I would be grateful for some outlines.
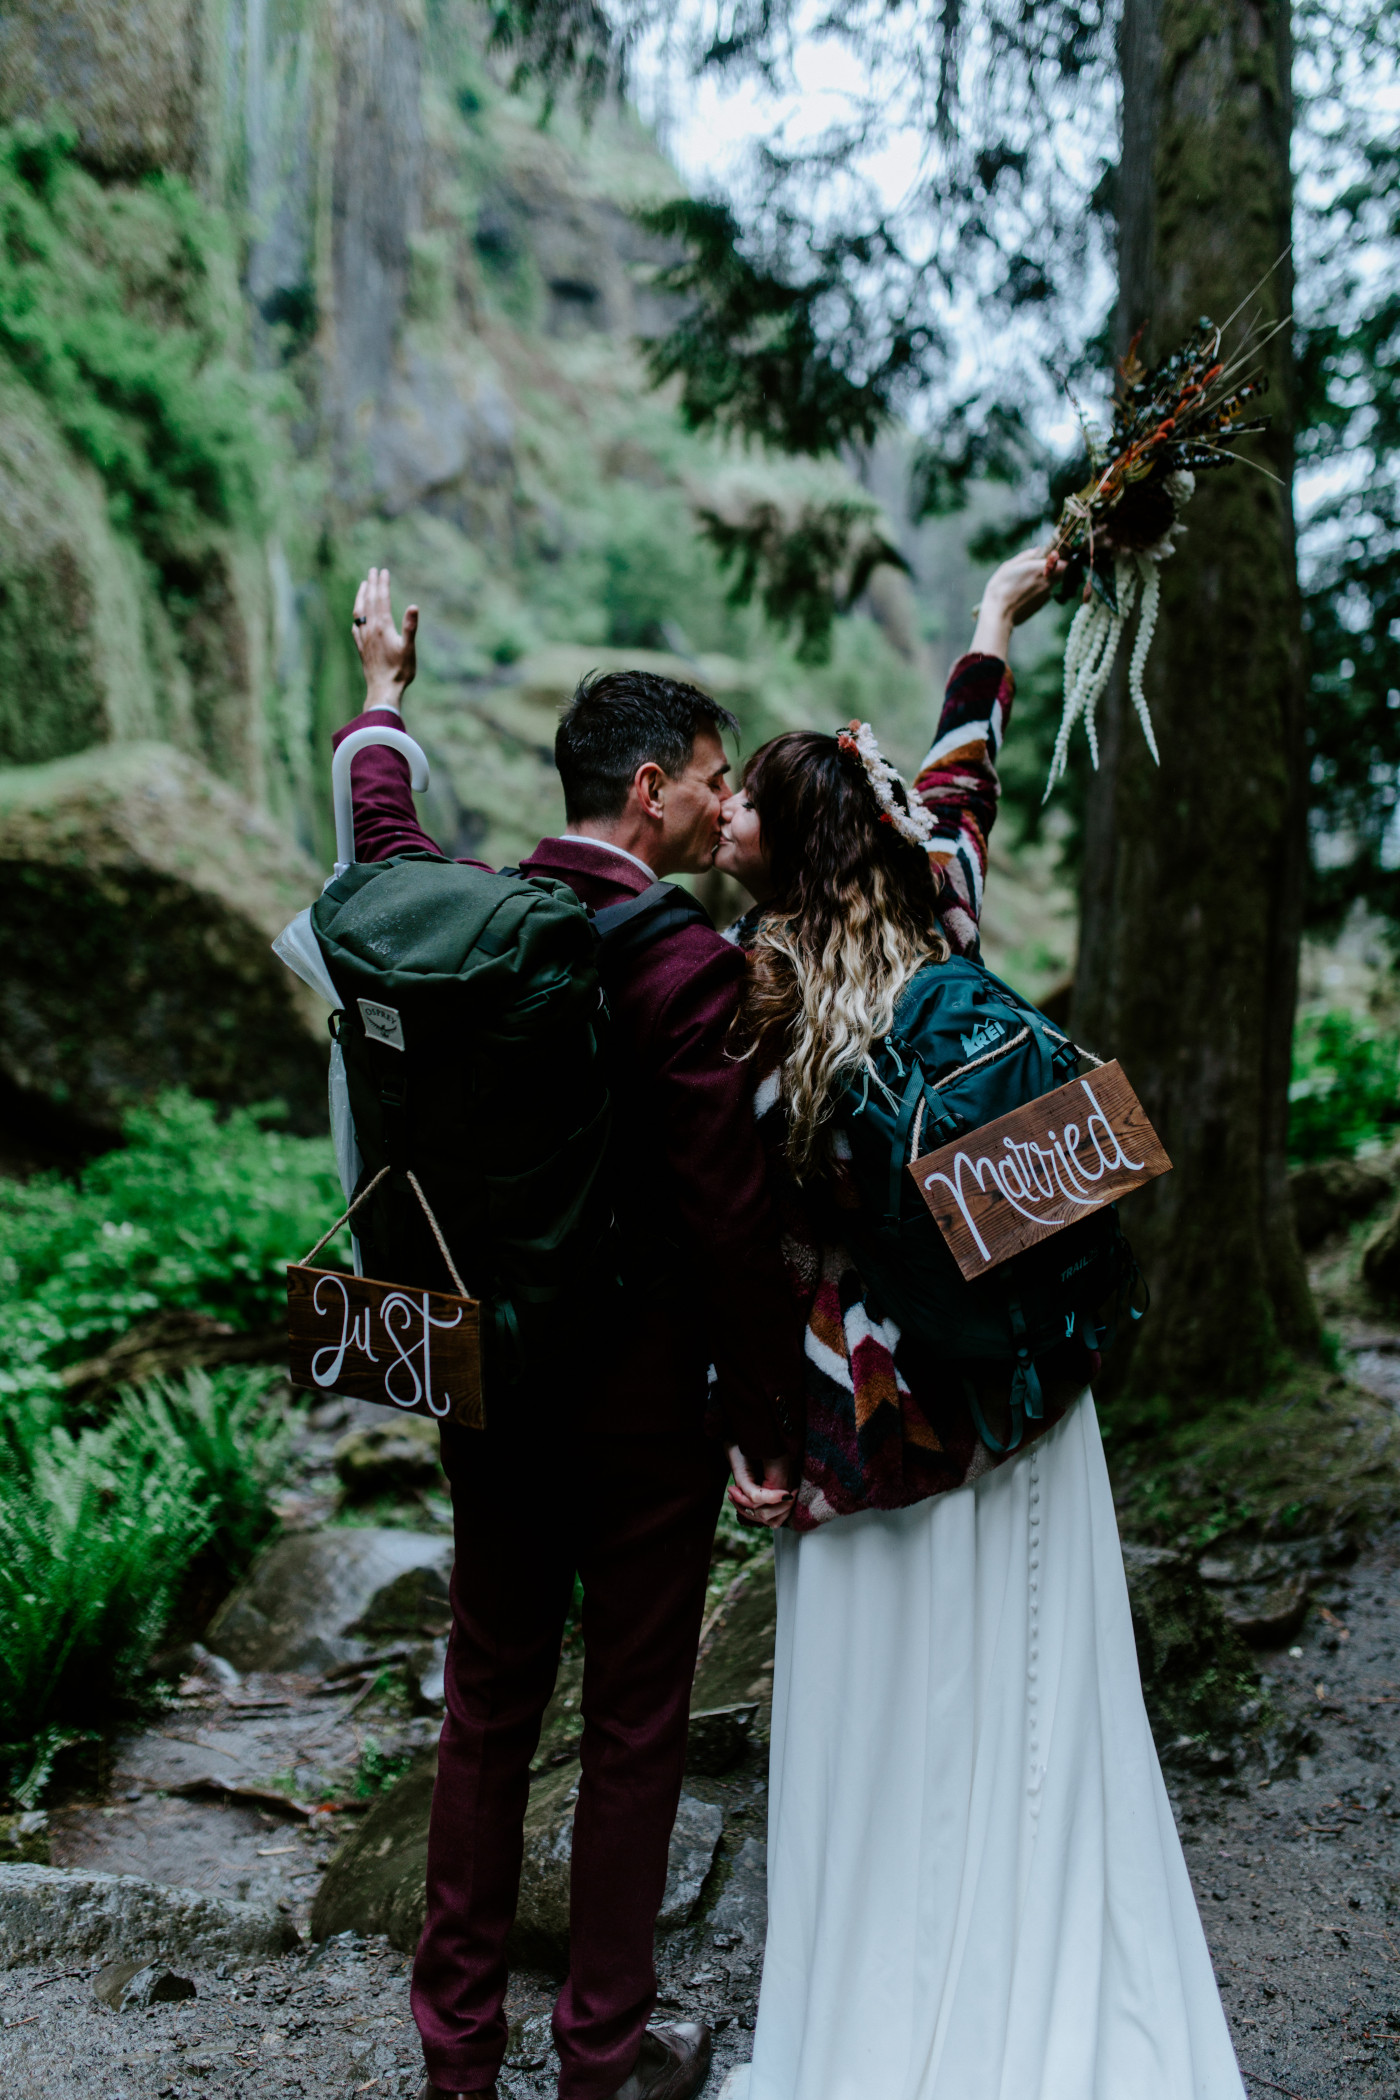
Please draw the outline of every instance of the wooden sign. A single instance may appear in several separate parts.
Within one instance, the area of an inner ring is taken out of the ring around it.
[[[976,1278],[1028,1247],[1171,1170],[1170,1161],[1119,1064],[1115,1060],[913,1162],[909,1167],[965,1279]]]
[[[368,1400],[391,1408],[475,1428],[484,1427],[480,1361],[479,1304],[468,1298],[359,1278],[336,1271],[293,1265],[288,1267],[290,1379],[300,1389]]]

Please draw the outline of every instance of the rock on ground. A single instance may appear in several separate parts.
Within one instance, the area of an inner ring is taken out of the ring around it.
[[[428,1823],[436,1768],[435,1750],[423,1756],[374,1808],[331,1863],[312,1911],[311,1932],[318,1941],[344,1931],[385,1934],[391,1944],[411,1953],[423,1928]],[[567,1965],[572,1834],[579,1773],[573,1764],[539,1778],[532,1788],[527,1814],[519,1902],[508,1950],[512,1962],[561,1976]],[[659,1921],[661,1930],[676,1930],[694,1917],[725,1829],[721,1807],[687,1794],[681,1797],[671,1841],[667,1881]]]
[[[1296,1168],[1288,1177],[1300,1247],[1309,1252],[1340,1229],[1370,1214],[1394,1189],[1393,1177],[1373,1164],[1340,1157]]]
[[[1172,1750],[1206,1756],[1228,1769],[1236,1760],[1230,1745],[1251,1720],[1250,1704],[1258,1691],[1258,1673],[1248,1649],[1227,1621],[1218,1600],[1204,1585],[1194,1561],[1188,1554],[1127,1544],[1124,1557],[1143,1690],[1156,1738],[1166,1757]]]
[[[423,1887],[426,1865],[427,1827],[436,1772],[436,1748],[426,1751],[368,1814],[330,1863],[311,1912],[311,1935],[321,1942],[345,1931],[384,1934],[391,1945],[412,1952],[425,1914]]]
[[[246,1580],[218,1611],[205,1636],[206,1645],[242,1671],[322,1671],[366,1652],[366,1643],[351,1630],[373,1610],[379,1594],[413,1571],[432,1569],[445,1578],[453,1562],[450,1538],[394,1528],[346,1526],[283,1536],[258,1559]]]
[[[741,1945],[748,1953],[761,1957],[767,1925],[766,1841],[749,1837],[743,1840],[722,1891],[708,1921],[715,1944]]]
[[[350,1431],[334,1448],[333,1463],[347,1500],[358,1500],[403,1490],[445,1486],[439,1458],[439,1435],[436,1423],[421,1417],[404,1415]]]
[[[192,1979],[177,1975],[162,1963],[143,1962],[138,1959],[111,1963],[99,1971],[93,1982],[94,1996],[116,2012],[143,2010],[157,2004],[181,2002],[198,1996]]]
[[[0,1866],[0,1966],[10,1967],[40,1961],[85,1959],[154,1961],[162,1957],[209,1961],[265,1958],[282,1953],[297,1942],[296,1930],[276,1907],[234,1902],[131,1877],[77,1872],[25,1864]]]
[[[755,1701],[760,1708],[755,1733],[766,1739],[772,1702],[774,1641],[776,1624],[775,1559],[770,1551],[749,1562],[731,1583],[703,1629],[691,1705],[693,1713]]]
[[[696,1912],[724,1830],[724,1817],[720,1806],[682,1794],[671,1838],[667,1880],[657,1924],[665,1932],[686,1924]]]

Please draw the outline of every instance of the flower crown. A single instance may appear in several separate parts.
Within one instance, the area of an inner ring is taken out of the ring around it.
[[[881,811],[880,821],[891,826],[910,844],[926,851],[930,849],[935,829],[932,817],[924,804],[913,797],[899,772],[882,754],[870,724],[852,720],[848,727],[837,733],[838,749],[859,759]],[[896,793],[897,788],[903,791],[904,801],[900,801]]]

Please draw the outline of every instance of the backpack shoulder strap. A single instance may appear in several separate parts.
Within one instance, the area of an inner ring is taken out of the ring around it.
[[[642,952],[664,935],[694,922],[713,926],[708,913],[698,900],[674,884],[658,881],[640,894],[621,903],[603,908],[592,916],[604,960],[609,965]]]

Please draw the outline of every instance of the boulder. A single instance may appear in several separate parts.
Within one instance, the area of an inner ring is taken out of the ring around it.
[[[445,1485],[439,1458],[439,1435],[436,1424],[421,1416],[389,1417],[371,1426],[353,1430],[336,1444],[333,1455],[334,1467],[348,1501],[363,1500],[380,1495]]]
[[[165,744],[146,742],[97,749],[53,763],[0,770],[0,876],[6,895],[6,996],[0,1008],[0,1080],[29,1099],[60,1106],[69,1119],[95,1132],[115,1134],[127,1109],[177,1084],[229,1106],[282,1098],[298,1131],[325,1130],[325,1009],[271,952],[269,941],[318,889],[318,871],[269,820],[198,764]]]
[[[26,1864],[0,1865],[0,1968],[42,1963],[50,1967],[74,1960],[147,1964],[175,1958],[195,1963],[242,1962],[279,1956],[299,1944],[297,1932],[282,1912],[271,1904],[236,1902],[131,1876],[71,1871]]]
[[[533,1785],[526,1817],[519,1898],[507,1952],[514,1962],[562,1975],[567,1967],[573,1822],[579,1782],[578,1766],[568,1766]]]
[[[1203,1582],[1194,1561],[1184,1553],[1129,1544],[1123,1550],[1143,1692],[1160,1752],[1184,1757],[1215,1752],[1222,1763],[1234,1763],[1234,1753],[1225,1747],[1237,1739],[1257,1707],[1258,1675],[1245,1644],[1226,1619],[1219,1602]]]
[[[312,1937],[321,1940],[347,1930],[386,1934],[393,1945],[412,1952],[424,1922],[427,1830],[436,1766],[436,1749],[423,1755],[373,1808],[332,1862],[316,1898],[311,1921]],[[532,1788],[526,1819],[519,1902],[507,1950],[512,1962],[561,1974],[567,1963],[572,1832],[579,1776],[576,1764],[540,1777]],[[721,1808],[683,1795],[678,1809],[659,1924],[665,1930],[684,1924],[695,1914],[724,1829]]]
[[[450,1624],[450,1557],[411,1566],[377,1592],[352,1631],[376,1642],[404,1636],[435,1636],[445,1633]]]
[[[346,1931],[386,1934],[393,1946],[412,1952],[423,1925],[428,1821],[436,1776],[436,1747],[424,1752],[391,1788],[382,1794],[332,1860],[315,1899],[310,1924],[312,1938],[320,1942]]]
[[[395,1528],[346,1526],[290,1535],[276,1541],[260,1556],[244,1582],[222,1606],[205,1634],[205,1645],[240,1670],[321,1672],[368,1652],[362,1626],[373,1623],[381,1597],[403,1578],[431,1570],[441,1591],[451,1568],[453,1549],[450,1538]]]
[[[717,1805],[683,1794],[679,1803],[670,1844],[667,1880],[657,1926],[667,1932],[688,1923],[695,1915],[724,1830],[723,1810]]]
[[[1392,1179],[1373,1165],[1350,1159],[1340,1158],[1299,1167],[1289,1175],[1289,1188],[1300,1246],[1307,1252],[1343,1227],[1368,1215],[1393,1191]]]

